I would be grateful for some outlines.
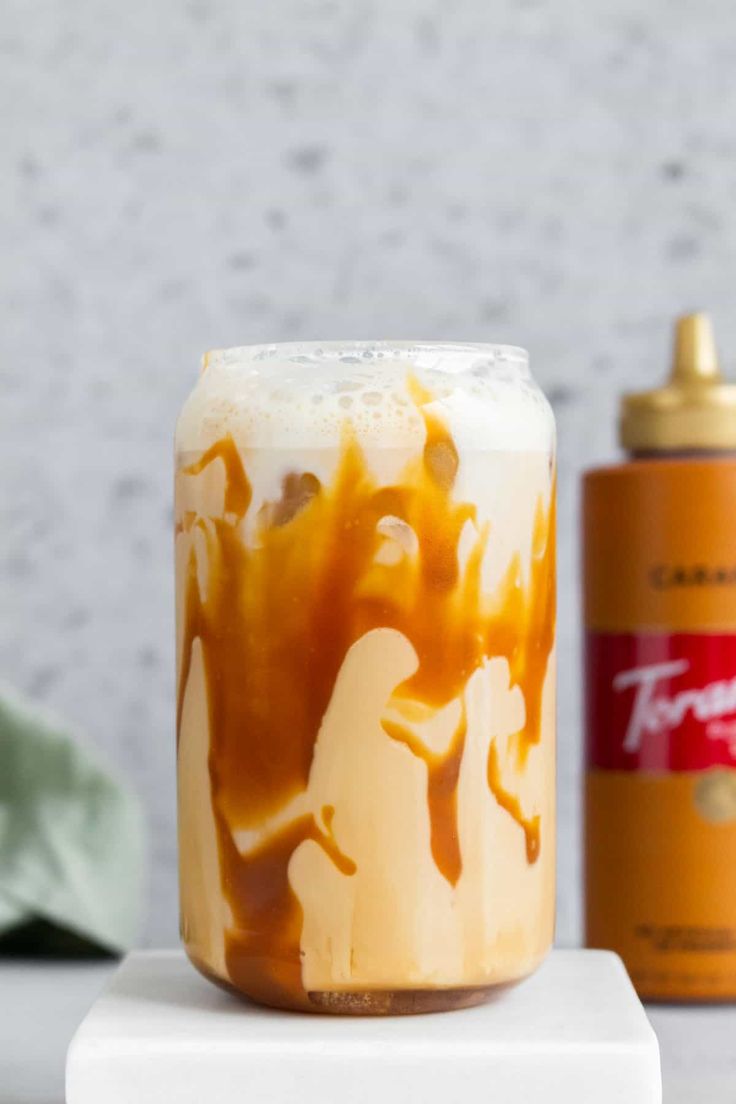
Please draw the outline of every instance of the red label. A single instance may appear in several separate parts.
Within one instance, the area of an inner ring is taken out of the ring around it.
[[[736,766],[736,634],[670,634],[652,633],[629,634],[588,633],[586,644],[586,697],[587,765],[611,770],[685,771],[702,769],[715,765]]]

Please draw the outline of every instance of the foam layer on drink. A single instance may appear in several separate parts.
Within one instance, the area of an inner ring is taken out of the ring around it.
[[[255,346],[214,351],[204,356],[201,376],[180,417],[177,437],[179,450],[205,449],[228,432],[244,447],[262,448],[281,447],[287,442],[297,448],[331,448],[339,444],[347,420],[361,445],[388,448],[417,447],[424,437],[424,422],[409,389],[413,379],[433,395],[426,409],[444,419],[459,450],[552,451],[554,440],[554,421],[548,403],[530,375],[525,350],[510,346],[363,342]]]

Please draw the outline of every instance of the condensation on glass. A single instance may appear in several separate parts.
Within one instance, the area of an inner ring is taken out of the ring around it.
[[[342,1013],[401,1013],[463,1006],[535,969],[550,946],[554,922],[555,817],[554,770],[555,518],[554,426],[550,408],[531,378],[524,351],[508,346],[372,343],[256,346],[210,353],[178,422],[176,489],[179,832],[182,934],[190,959],[208,977],[260,1002],[285,1008]]]

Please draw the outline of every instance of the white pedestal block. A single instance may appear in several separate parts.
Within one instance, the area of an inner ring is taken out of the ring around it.
[[[490,1002],[475,1008],[420,1016],[379,1018],[336,1017],[269,1011],[230,996],[201,979],[179,951],[134,953],[125,960],[80,1027],[69,1050],[67,1065],[67,1104],[328,1104],[458,1104],[479,1101],[497,1104],[658,1104],[662,1100],[657,1040],[618,957],[605,951],[554,951],[533,978],[497,994]]]

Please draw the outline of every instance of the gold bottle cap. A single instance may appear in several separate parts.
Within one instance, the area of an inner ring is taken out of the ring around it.
[[[720,371],[711,322],[705,313],[682,315],[676,322],[673,362],[670,379],[664,387],[648,391],[623,394],[620,412],[619,433],[622,446],[630,452],[647,452],[701,450],[736,450],[736,384],[727,382]]]

